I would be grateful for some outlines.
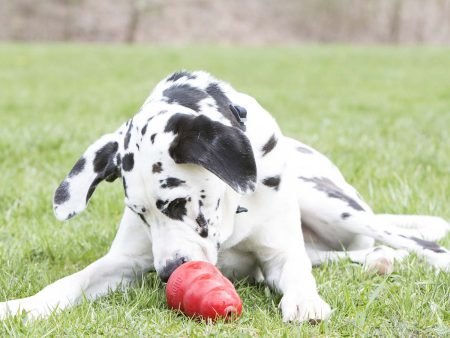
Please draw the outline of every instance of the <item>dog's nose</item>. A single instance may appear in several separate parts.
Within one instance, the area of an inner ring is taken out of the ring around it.
[[[184,263],[188,261],[186,257],[180,257],[175,259],[167,261],[166,264],[162,270],[158,274],[160,278],[163,282],[167,282],[170,276],[173,272],[177,268]]]

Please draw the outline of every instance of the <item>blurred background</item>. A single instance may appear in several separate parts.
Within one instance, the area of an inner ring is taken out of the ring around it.
[[[0,0],[0,40],[39,41],[72,41],[85,42],[183,44],[198,43],[262,45],[269,44],[323,43],[398,44],[450,44],[450,0],[260,0],[57,0]]]

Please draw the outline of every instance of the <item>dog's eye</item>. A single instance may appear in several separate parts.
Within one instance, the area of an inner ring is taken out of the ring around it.
[[[185,217],[187,213],[186,204],[188,200],[185,198],[178,198],[173,200],[172,200],[168,205],[162,212],[167,216],[170,218],[177,220],[181,220],[182,222],[184,215]]]
[[[178,198],[170,202],[167,208],[177,208],[182,205],[185,205],[186,201],[186,199],[182,198]]]

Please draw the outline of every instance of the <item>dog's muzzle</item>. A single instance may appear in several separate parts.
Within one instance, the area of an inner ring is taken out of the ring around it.
[[[158,274],[160,278],[163,282],[167,282],[170,276],[173,272],[177,268],[184,263],[188,261],[189,260],[185,257],[180,257],[175,259],[166,261],[166,265],[163,268]]]

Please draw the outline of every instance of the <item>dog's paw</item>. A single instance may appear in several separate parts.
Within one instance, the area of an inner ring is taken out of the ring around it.
[[[394,269],[394,262],[401,262],[408,254],[408,252],[404,250],[399,250],[393,249],[389,247],[383,246],[377,246],[371,253],[367,255],[363,267],[365,271],[374,272],[378,274],[383,275],[391,274]]]
[[[280,303],[280,307],[282,312],[282,317],[284,322],[303,322],[308,321],[312,323],[316,323],[328,319],[331,313],[331,309],[329,305],[318,295],[308,297],[298,298],[294,298],[284,295]]]
[[[14,316],[20,313],[20,303],[16,300],[11,300],[13,301],[1,302],[0,305],[0,320],[4,320],[10,316]]]
[[[0,303],[0,320],[4,320],[11,317],[19,315],[23,316],[23,320],[30,321],[47,317],[52,313],[51,309],[45,306],[36,306],[33,297],[27,297],[29,298],[18,299]]]
[[[8,308],[6,304],[6,302],[0,302],[0,320],[2,320],[6,319],[9,314],[9,312]]]

